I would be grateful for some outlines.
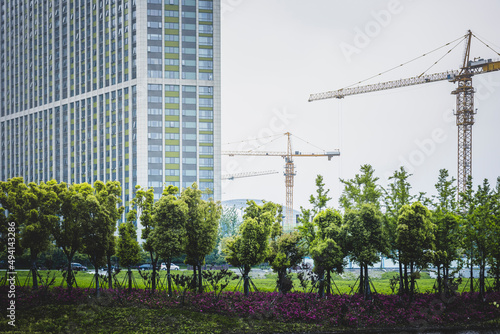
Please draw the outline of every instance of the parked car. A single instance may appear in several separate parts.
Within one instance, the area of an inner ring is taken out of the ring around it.
[[[85,266],[84,266],[79,263],[71,263],[71,266],[72,270],[79,271],[86,271],[89,269]]]
[[[140,265],[138,268],[138,270],[153,270],[153,265],[151,264],[142,264],[144,265]],[[158,267],[157,268],[158,270]]]
[[[178,266],[173,263],[171,263],[170,266],[170,270],[178,270],[180,269],[179,266]],[[161,263],[160,271],[161,270],[167,270],[167,268],[166,263]]]

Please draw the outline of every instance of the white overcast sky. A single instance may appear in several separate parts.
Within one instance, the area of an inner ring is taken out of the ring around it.
[[[362,164],[371,164],[384,187],[388,177],[402,165],[411,165],[413,191],[433,194],[439,169],[446,168],[455,176],[457,172],[457,129],[452,112],[455,108],[455,96],[450,94],[455,85],[446,81],[353,96],[340,100],[326,100],[308,103],[309,94],[339,89],[370,77],[405,62],[465,35],[469,29],[500,53],[499,0],[444,0],[439,1],[421,0],[353,0],[222,0],[222,150],[253,149],[253,143],[225,145],[229,143],[289,132],[324,150],[341,149],[341,157],[329,161],[325,158],[295,158],[296,172],[294,192],[294,208],[309,207],[308,198],[315,190],[314,180],[317,174],[322,174],[333,198],[329,205],[337,208],[341,187],[338,178],[353,178]],[[478,111],[473,131],[473,176],[477,184],[487,177],[493,185],[500,174],[500,71],[474,77],[473,81],[476,91],[475,107]],[[285,188],[283,172],[284,160],[278,157],[232,157],[222,156],[222,173],[279,170],[279,174],[223,182],[222,199],[262,199],[285,204]],[[417,61],[365,83],[372,83],[416,76],[423,72],[450,49],[451,45]],[[433,73],[459,69],[464,51],[463,42],[426,73]],[[500,58],[474,38],[470,57]],[[284,137],[260,149],[286,151],[286,141]],[[293,142],[294,150],[320,151],[296,138]]]

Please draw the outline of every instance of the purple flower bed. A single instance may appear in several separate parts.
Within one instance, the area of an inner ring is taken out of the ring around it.
[[[423,327],[479,323],[489,320],[500,318],[500,308],[492,303],[500,303],[500,293],[489,293],[483,303],[477,293],[467,293],[448,298],[435,294],[417,294],[412,302],[396,295],[375,295],[373,301],[364,301],[361,295],[333,295],[323,299],[318,299],[316,294],[298,293],[285,294],[256,292],[247,297],[238,292],[224,292],[218,299],[213,293],[197,294],[187,293],[183,307],[196,312],[213,313],[238,317],[248,317],[258,319],[268,319],[283,322],[296,322],[316,324],[328,327],[396,327],[400,326]],[[181,296],[168,297],[164,292],[151,293],[145,290],[133,290],[130,294],[123,290],[103,290],[101,298],[95,299],[95,289],[82,289],[74,288],[71,293],[61,288],[54,288],[45,292],[18,287],[16,299],[16,304],[20,307],[32,307],[47,304],[78,304],[87,303],[91,301],[103,306],[120,307],[135,307],[157,309],[180,308],[181,304]],[[0,299],[4,299],[7,294],[2,292]]]

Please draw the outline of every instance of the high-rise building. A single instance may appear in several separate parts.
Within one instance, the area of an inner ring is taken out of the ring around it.
[[[127,207],[134,194],[134,186],[154,187],[156,199],[161,195],[164,184],[173,184],[182,189],[196,182],[202,190],[210,189],[215,200],[220,198],[220,0],[2,0],[1,5],[0,47],[0,92],[0,180],[22,175],[28,183],[54,179],[71,183],[117,180],[121,182],[123,191],[123,204]]]

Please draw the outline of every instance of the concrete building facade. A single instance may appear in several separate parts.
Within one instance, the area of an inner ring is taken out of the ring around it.
[[[160,197],[165,184],[173,184],[182,189],[196,182],[202,190],[209,190],[216,201],[221,198],[220,174],[220,0],[6,0],[1,2],[0,51],[0,180],[22,175],[26,182],[56,180],[71,183],[117,180],[122,184],[123,202],[127,210],[136,185],[154,188],[156,198]]]

